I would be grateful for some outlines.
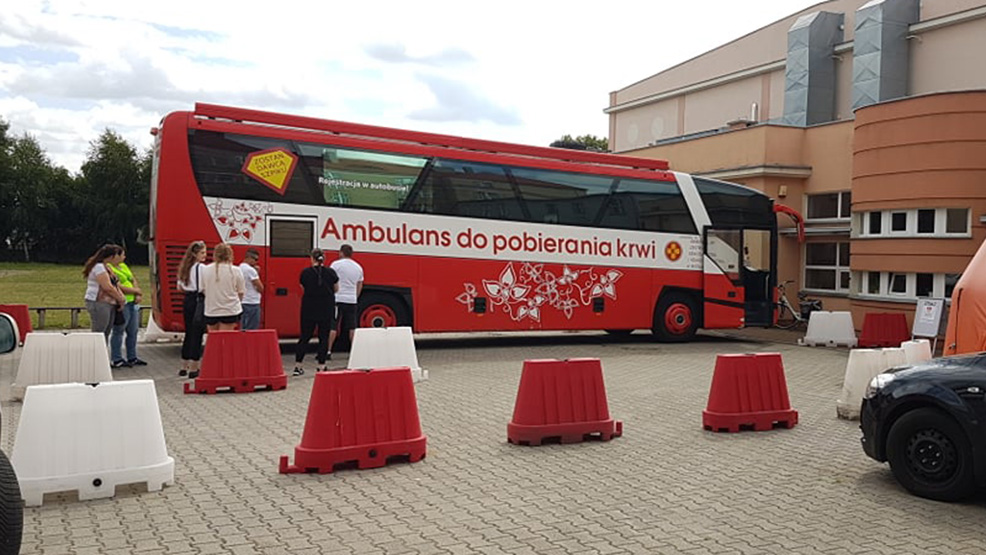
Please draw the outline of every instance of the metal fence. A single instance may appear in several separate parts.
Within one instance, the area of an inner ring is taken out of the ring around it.
[[[70,328],[74,329],[79,327],[79,315],[86,310],[84,307],[32,307],[28,309],[37,313],[37,329],[44,329],[46,324],[46,316],[49,312],[66,311],[70,311]],[[143,311],[152,308],[148,306],[140,306],[141,323],[143,321]]]

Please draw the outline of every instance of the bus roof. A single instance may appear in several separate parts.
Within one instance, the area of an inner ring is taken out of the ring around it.
[[[668,161],[602,153],[549,147],[533,146],[458,137],[454,136],[351,123],[204,103],[196,103],[193,116],[241,122],[327,132],[331,133],[413,143],[465,150],[519,155],[537,158],[648,170],[669,170]]]

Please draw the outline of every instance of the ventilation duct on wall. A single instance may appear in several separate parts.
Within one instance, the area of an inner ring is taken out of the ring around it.
[[[833,46],[842,42],[844,15],[830,12],[815,12],[800,17],[788,32],[788,48],[785,73],[784,124],[803,126],[833,121],[835,112],[836,72]]]
[[[872,0],[857,10],[854,43],[852,98],[852,110],[879,102],[906,96],[909,71],[909,44],[907,38],[909,26],[919,21],[919,0]]]

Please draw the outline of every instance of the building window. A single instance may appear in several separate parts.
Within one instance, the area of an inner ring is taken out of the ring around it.
[[[829,291],[847,291],[849,284],[849,242],[814,242],[805,244],[805,288]]]
[[[969,209],[961,208],[963,209],[946,209],[945,224],[945,232],[948,234],[966,234],[969,230]]]
[[[855,273],[861,280],[859,284],[854,287],[854,293],[862,297],[882,297],[886,298],[915,300],[920,297],[951,298],[955,285],[961,274],[904,273],[896,272],[872,272],[864,271]]]
[[[951,298],[955,286],[961,275],[962,274],[944,274],[944,296],[947,298]]]
[[[892,212],[891,215],[891,232],[906,232],[907,228],[907,212]]]
[[[917,210],[917,233],[922,234],[933,234],[935,231],[935,210],[931,209]]]
[[[918,273],[916,276],[916,297],[928,297],[932,295],[934,284],[934,274],[928,273]]]
[[[896,295],[905,295],[907,292],[907,275],[900,273],[889,273],[888,293]]]
[[[839,192],[814,195],[807,196],[807,220],[842,219],[846,219],[850,218],[851,202],[850,192]]]
[[[880,292],[880,272],[867,272],[867,287],[866,292],[873,295],[878,295]]]
[[[862,236],[869,237],[883,236],[904,237],[968,237],[970,233],[970,210],[966,208],[938,208],[936,209],[922,209],[860,212],[857,222],[862,224]]]
[[[869,235],[880,235],[882,232],[882,212],[869,212],[868,215],[868,225],[867,229]]]

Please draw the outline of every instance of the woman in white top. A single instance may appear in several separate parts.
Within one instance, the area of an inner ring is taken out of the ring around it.
[[[205,307],[204,311],[205,321],[209,331],[215,331],[234,330],[242,312],[241,301],[245,292],[245,284],[242,272],[232,264],[233,258],[232,248],[227,243],[220,243],[214,249],[214,263],[206,266],[202,269],[200,285],[205,294]]]
[[[182,347],[180,376],[188,375],[192,378],[197,377],[202,350],[202,340],[205,330],[204,322],[195,322],[195,316],[197,305],[201,300],[200,278],[204,261],[207,254],[207,249],[204,241],[195,241],[190,244],[179,266],[177,288],[184,293],[183,308],[183,315],[185,332]]]
[[[117,285],[119,279],[107,268],[106,264],[119,263],[122,259],[123,248],[116,245],[108,244],[101,247],[87,260],[82,273],[87,280],[87,287],[84,298],[86,308],[91,318],[91,331],[96,332],[102,332],[107,339],[113,326],[116,311],[127,303],[124,295]]]

